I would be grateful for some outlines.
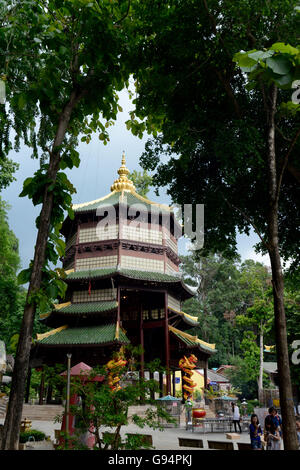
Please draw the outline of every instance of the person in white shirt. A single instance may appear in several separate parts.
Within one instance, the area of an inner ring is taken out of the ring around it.
[[[237,427],[236,425],[238,424],[240,434],[242,431],[240,423],[240,414],[238,406],[233,402],[231,403],[233,415],[233,419],[234,429],[236,433],[237,431]]]

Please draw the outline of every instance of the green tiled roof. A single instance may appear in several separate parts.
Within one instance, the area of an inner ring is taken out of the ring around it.
[[[104,268],[100,269],[90,270],[85,270],[73,272],[67,275],[66,279],[68,280],[79,279],[91,279],[96,277],[99,278],[104,277],[108,277],[112,275],[116,272],[116,268]]]
[[[67,328],[54,334],[40,340],[37,344],[53,346],[58,345],[79,345],[105,344],[114,342],[119,343],[130,344],[129,340],[121,328],[119,330],[119,340],[115,340],[116,328],[116,324],[110,324],[106,325],[98,326],[74,327]]]
[[[196,348],[208,353],[212,354],[216,352],[216,349],[213,349],[205,345],[205,344],[194,341],[193,341],[185,336],[178,333],[174,331],[171,332],[176,336],[183,342],[188,346],[192,348]]]
[[[79,213],[97,210],[98,208],[102,207],[106,207],[110,205],[116,205],[122,202],[122,197],[120,200],[121,192],[112,192],[108,197],[100,198],[97,200],[78,205],[74,204],[74,212]],[[127,205],[130,206],[134,204],[144,205],[148,211],[153,210],[156,208],[161,212],[168,213],[170,212],[161,205],[157,203],[152,203],[152,201],[147,202],[146,200],[142,200],[129,191],[124,192],[124,198],[127,197]],[[125,198],[123,202],[125,203]]]
[[[67,275],[66,280],[89,279],[109,277],[115,274],[119,274],[124,277],[132,279],[150,281],[156,282],[175,283],[180,283],[183,288],[191,295],[193,296],[195,293],[183,282],[181,278],[177,276],[158,272],[146,271],[141,271],[129,269],[122,269],[118,270],[115,268],[103,268],[99,269],[76,271],[71,273]]]
[[[108,277],[118,272],[120,275],[134,279],[165,282],[182,282],[179,276],[162,273],[158,272],[146,271],[141,271],[129,269],[120,269],[119,271],[115,268],[100,268],[102,269],[84,270],[76,271],[71,273],[67,275],[67,279],[71,280],[74,279],[90,279],[95,278]]]
[[[53,313],[61,314],[61,313],[65,314],[88,313],[101,313],[114,310],[116,309],[118,305],[116,301],[105,301],[101,302],[90,302],[74,303],[72,304],[57,310],[54,310]]]
[[[197,327],[198,325],[199,327],[199,322],[197,317],[194,317],[184,312],[180,311],[177,310],[169,306],[168,308],[173,312],[179,315],[180,315],[184,322],[191,326]]]
[[[121,273],[123,276],[135,279],[154,281],[167,282],[181,282],[181,278],[177,276],[156,272],[140,271],[128,269],[123,269],[122,268]]]

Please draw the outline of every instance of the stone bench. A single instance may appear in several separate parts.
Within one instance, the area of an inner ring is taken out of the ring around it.
[[[234,450],[233,442],[229,442],[215,441],[208,440],[207,443],[208,443],[208,447],[209,449],[222,450]]]
[[[178,437],[180,447],[190,447],[203,448],[203,440],[201,439],[188,438]]]
[[[238,449],[239,450],[244,450],[249,451],[247,450],[252,450],[251,445],[250,443],[245,443],[239,442],[237,443]]]

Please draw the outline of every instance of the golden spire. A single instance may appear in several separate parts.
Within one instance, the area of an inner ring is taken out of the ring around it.
[[[126,190],[131,191],[135,191],[135,187],[133,183],[127,176],[130,172],[126,166],[125,153],[123,150],[121,166],[118,171],[119,177],[118,179],[114,181],[113,185],[111,187],[111,191],[121,191]]]

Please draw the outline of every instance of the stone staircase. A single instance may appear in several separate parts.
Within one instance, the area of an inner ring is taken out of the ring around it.
[[[61,415],[64,411],[64,407],[61,405],[34,405],[24,404],[23,407],[22,418],[27,418],[31,420],[54,421],[54,419],[57,415]]]
[[[23,406],[22,419],[26,418],[32,420],[49,421],[53,422],[55,417],[62,414],[64,410],[63,406],[59,405],[34,405],[24,404]],[[0,400],[0,418],[5,418],[7,402],[8,402],[8,397],[2,397]]]
[[[154,406],[144,405],[138,405],[136,406],[130,406],[128,412],[128,416],[129,418],[133,416],[131,415],[137,415],[141,417],[145,417],[146,415],[145,416],[146,409],[150,408],[154,410],[155,410],[155,408]]]
[[[62,414],[65,408],[61,405],[34,405],[24,404],[23,407],[22,418],[26,418],[32,420],[49,421],[53,422],[55,417]],[[141,417],[145,417],[145,410],[150,407],[148,405],[138,405],[129,407],[129,417],[135,414]],[[5,418],[6,408],[8,401],[8,397],[2,397],[0,400],[0,418]],[[206,418],[214,418],[215,414],[211,411],[208,405],[198,406],[205,409],[206,413]],[[182,410],[182,418],[184,419],[185,414],[184,407]],[[153,409],[156,407],[151,407]]]

